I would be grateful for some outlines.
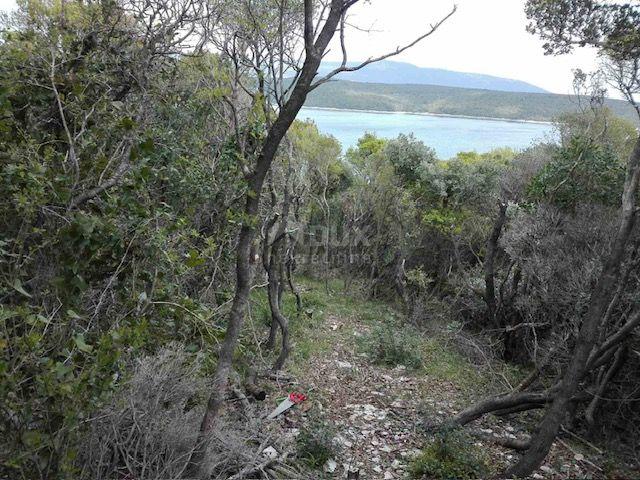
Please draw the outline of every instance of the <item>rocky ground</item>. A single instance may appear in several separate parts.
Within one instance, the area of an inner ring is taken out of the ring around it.
[[[373,365],[359,347],[360,340],[372,327],[372,320],[363,320],[357,313],[345,316],[343,310],[339,316],[328,312],[312,329],[319,343],[326,346],[315,351],[305,362],[292,366],[293,380],[281,384],[277,396],[295,390],[303,392],[308,396],[307,400],[276,420],[282,436],[294,444],[298,435],[312,416],[323,418],[336,434],[337,453],[319,470],[302,474],[302,478],[347,478],[347,472],[358,472],[360,479],[378,479],[389,480],[409,477],[408,469],[410,462],[428,440],[425,423],[435,424],[457,412],[468,401],[469,392],[444,375],[430,375],[422,369],[413,371],[402,366],[391,368]],[[605,474],[601,465],[607,453],[578,438],[569,437],[557,441],[547,461],[532,477],[536,479],[601,478],[624,478]],[[476,445],[489,455],[492,469],[498,472],[515,459],[517,452],[496,445],[489,439],[495,435],[505,438],[524,438],[524,428],[516,418],[506,419],[488,417],[468,427],[477,439]]]

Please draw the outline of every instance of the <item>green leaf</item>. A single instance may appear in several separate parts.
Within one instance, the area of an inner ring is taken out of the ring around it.
[[[0,306],[0,321],[3,321],[18,315],[19,313],[15,310],[10,309],[4,306]]]
[[[24,289],[20,280],[16,279],[13,284],[13,288],[21,294],[29,298],[33,297]]]
[[[187,258],[185,262],[188,267],[193,268],[201,265],[205,263],[205,259],[199,256],[199,253],[195,250],[191,250],[189,253]]]
[[[88,353],[92,351],[93,347],[85,342],[83,334],[78,334],[74,337],[74,341],[78,349],[83,352]]]
[[[120,126],[126,130],[132,130],[135,125],[135,121],[132,118],[128,117],[123,117],[120,122]]]

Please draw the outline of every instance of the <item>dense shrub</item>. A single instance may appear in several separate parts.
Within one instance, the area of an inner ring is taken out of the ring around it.
[[[120,478],[141,478],[152,480],[180,478],[196,445],[200,424],[209,392],[210,383],[203,371],[203,357],[187,352],[182,344],[171,344],[154,355],[140,358],[131,367],[130,377],[102,409],[95,412],[86,424],[76,465],[78,477],[93,480]],[[206,469],[212,472],[213,479],[225,479],[259,461],[260,429],[254,416],[248,418],[230,409],[221,419],[217,428],[207,443]]]
[[[216,109],[220,104],[220,65],[215,56],[180,58],[177,44],[169,56],[160,42],[173,37],[172,28],[181,28],[176,20],[164,36],[148,35],[142,17],[129,17],[126,2],[77,3],[61,6],[60,2],[36,1],[21,4],[15,14],[2,17],[0,56],[0,402],[1,478],[61,478],[73,475],[73,459],[78,455],[77,434],[79,426],[119,387],[124,365],[137,355],[149,353],[176,339],[198,348],[210,346],[218,332],[210,307],[225,294],[232,250],[227,247],[237,232],[234,200],[242,188],[233,145],[226,141],[227,130]]]
[[[364,347],[370,359],[377,364],[389,366],[396,366],[401,365],[411,368],[419,368],[422,364],[422,357],[421,353],[422,345],[419,337],[410,326],[401,326],[394,323],[387,323],[377,326],[363,339]]]
[[[444,431],[436,434],[434,438],[410,464],[410,474],[415,478],[453,480],[462,480],[467,479],[472,480],[485,477],[488,472],[488,460],[482,451],[474,444],[469,436],[460,431]]]

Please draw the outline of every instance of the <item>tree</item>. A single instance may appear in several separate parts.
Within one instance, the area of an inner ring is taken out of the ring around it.
[[[612,68],[608,77],[640,114],[640,110],[633,97],[640,92],[640,6],[631,4],[613,4],[588,0],[529,0],[526,7],[527,16],[532,22],[528,29],[547,41],[545,48],[548,53],[561,53],[569,51],[576,45],[596,47],[611,62]],[[523,477],[529,475],[544,460],[564,420],[577,389],[589,368],[589,359],[597,352],[594,348],[598,339],[598,329],[613,298],[621,273],[621,267],[637,215],[636,199],[640,177],[640,138],[638,138],[628,161],[622,195],[621,216],[610,254],[604,263],[600,277],[592,292],[588,309],[585,315],[569,362],[562,375],[550,405],[529,447],[519,462],[509,469],[505,475]]]
[[[215,422],[224,400],[236,345],[243,324],[253,276],[253,263],[256,256],[256,222],[264,183],[282,140],[311,91],[341,72],[357,70],[371,63],[399,54],[434,33],[455,12],[456,8],[413,41],[379,57],[371,58],[355,66],[349,66],[347,62],[347,47],[345,38],[347,12],[360,0],[333,0],[326,2],[305,1],[292,4],[285,1],[255,2],[251,0],[229,2],[225,14],[230,21],[222,22],[225,26],[212,34],[210,41],[221,50],[231,63],[235,85],[250,97],[252,108],[265,123],[265,130],[246,141],[241,142],[243,148],[238,155],[247,185],[242,224],[238,238],[236,262],[236,286],[224,339],[219,352],[212,390],[201,425],[199,439],[190,461],[186,476],[206,476],[202,462],[206,453],[206,439],[215,426]],[[339,35],[343,59],[339,66],[321,78],[316,78],[320,63],[336,31]],[[285,82],[286,71],[294,71],[293,81]],[[251,82],[247,82],[246,75],[252,73]]]

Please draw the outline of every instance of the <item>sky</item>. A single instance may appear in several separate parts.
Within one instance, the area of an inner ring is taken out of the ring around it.
[[[441,68],[458,71],[493,75],[526,81],[555,93],[572,94],[573,69],[579,68],[587,72],[594,71],[598,64],[596,53],[593,49],[579,49],[568,55],[558,56],[545,56],[542,47],[542,41],[526,31],[527,20],[524,11],[525,0],[456,0],[457,10],[434,34],[394,59],[411,63],[423,67]],[[352,29],[348,31],[346,39],[350,60],[361,60],[387,52],[412,40],[429,29],[429,25],[435,23],[450,11],[454,4],[454,0],[372,0],[353,7],[349,23],[372,31],[368,33]],[[342,59],[339,45],[334,44],[326,58],[337,60]]]
[[[419,66],[441,68],[464,72],[488,74],[525,81],[555,93],[572,94],[573,69],[579,68],[587,72],[597,69],[597,58],[594,50],[584,48],[562,56],[545,56],[539,39],[525,31],[527,22],[524,12],[525,0],[455,0],[458,11],[431,36],[394,59]],[[451,10],[454,0],[364,0],[352,9],[348,23],[371,31],[365,32],[352,28],[347,32],[347,42],[350,60],[361,60],[387,52],[417,37]],[[341,60],[340,46],[335,42],[326,58],[333,60]],[[15,0],[0,0],[0,9],[6,10],[15,7]]]

